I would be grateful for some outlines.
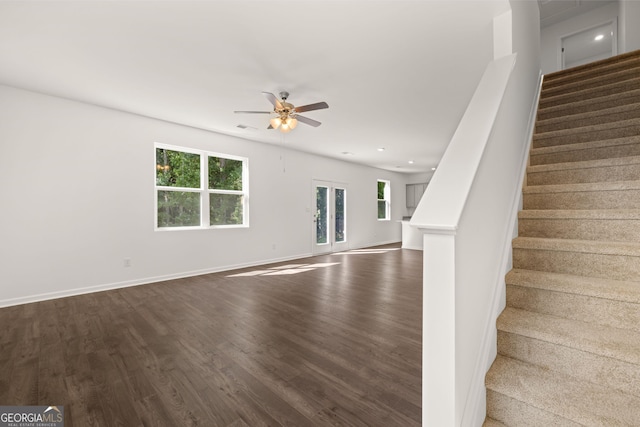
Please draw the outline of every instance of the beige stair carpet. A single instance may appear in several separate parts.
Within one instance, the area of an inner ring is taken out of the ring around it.
[[[483,426],[640,426],[640,50],[545,76],[523,192],[523,209],[518,216],[518,236],[513,242],[513,269],[506,276],[507,306],[498,319],[498,355],[486,376],[487,398],[487,417]]]

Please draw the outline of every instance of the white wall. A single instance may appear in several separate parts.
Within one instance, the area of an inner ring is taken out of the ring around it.
[[[626,0],[622,1],[619,1],[619,39],[620,53],[629,52],[640,49],[640,1],[634,0]]]
[[[540,33],[542,70],[544,75],[561,69],[558,53],[561,47],[561,38],[578,32],[610,21],[617,18],[619,14],[619,7],[618,3],[612,3],[587,12],[550,26],[543,28]],[[620,42],[619,44],[619,54],[625,51],[620,49]],[[636,25],[640,25],[639,21]],[[621,32],[619,27],[619,33]]]
[[[0,85],[0,172],[2,206],[0,220],[0,306],[170,278],[310,255],[311,248],[312,178],[348,183],[348,236],[350,248],[401,241],[401,227],[397,221],[405,214],[405,175],[302,153],[276,146],[254,142]],[[250,166],[250,228],[154,232],[154,142],[197,148],[248,157]],[[392,221],[377,221],[376,182],[380,178],[392,182]],[[131,267],[124,268],[124,258],[131,258]]]

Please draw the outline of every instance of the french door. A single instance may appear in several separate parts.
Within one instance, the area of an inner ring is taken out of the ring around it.
[[[348,249],[347,236],[347,186],[344,184],[325,181],[313,180],[313,195],[314,205],[312,233],[313,237],[313,254],[318,254],[341,251]]]

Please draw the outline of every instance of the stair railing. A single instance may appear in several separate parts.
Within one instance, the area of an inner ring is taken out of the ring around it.
[[[487,341],[495,341],[495,335],[487,337],[488,331],[495,331],[495,305],[497,282],[504,269],[505,241],[511,241],[504,224],[515,221],[518,200],[516,188],[521,188],[521,177],[526,166],[529,139],[524,133],[528,125],[532,134],[537,102],[533,93],[528,94],[522,112],[500,111],[516,60],[516,54],[510,54],[489,63],[458,127],[410,222],[424,233],[423,308],[423,361],[422,366],[423,426],[447,426],[476,425],[476,418],[484,416],[486,400],[483,378],[491,362],[486,360],[496,351],[488,347]],[[503,122],[523,113],[532,117],[516,118],[520,141],[503,141],[513,135],[513,129],[502,131],[506,126],[494,126],[497,119]],[[516,165],[496,166],[496,160],[501,158]],[[522,98],[511,103],[523,103]]]

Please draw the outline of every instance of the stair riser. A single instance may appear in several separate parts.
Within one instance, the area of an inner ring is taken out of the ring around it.
[[[542,97],[547,97],[556,96],[560,94],[581,91],[587,89],[621,82],[640,77],[639,69],[629,68],[627,69],[622,69],[602,75],[594,76],[591,75],[588,77],[571,81],[564,81],[561,85],[544,84],[541,93]]]
[[[632,104],[637,103],[640,98],[639,90],[625,92],[612,96],[608,96],[590,99],[561,105],[555,107],[543,108],[539,109],[537,115],[537,120],[543,121],[544,120],[558,118],[571,115],[588,113],[616,107],[620,107]]]
[[[551,193],[525,193],[523,196],[523,205],[524,209],[557,209],[561,210],[584,209],[640,209],[640,189],[626,189],[628,190],[610,191],[587,191],[573,192]]]
[[[596,64],[594,63],[583,66],[581,70],[574,69],[567,73],[553,73],[545,76],[544,83],[544,88],[546,89],[564,85],[573,82],[585,80],[587,78],[591,78],[599,76],[604,76],[633,68],[640,68],[640,58],[632,57],[609,64]]]
[[[586,322],[596,323],[623,329],[635,330],[640,332],[640,305],[626,302],[569,293],[551,291],[543,289],[527,287],[507,285],[507,306],[534,312]],[[638,390],[640,397],[640,382]]]
[[[510,357],[578,378],[587,381],[604,385],[635,396],[640,396],[640,366],[587,352],[512,333],[498,331],[498,354]]]
[[[541,133],[560,130],[576,129],[581,127],[602,124],[610,123],[637,118],[640,118],[640,108],[637,108],[633,103],[630,108],[627,110],[602,114],[595,112],[586,117],[572,118],[568,118],[565,120],[556,121],[548,123],[541,121],[536,124],[536,133]]]
[[[640,124],[625,124],[621,123],[619,127],[614,127],[607,129],[587,131],[583,130],[581,131],[569,132],[563,135],[558,135],[538,134],[534,135],[532,144],[533,148],[538,148],[572,144],[606,140],[617,138],[632,137],[640,134]]]
[[[509,426],[528,427],[552,426],[575,427],[583,427],[582,425],[537,408],[515,399],[489,389],[487,392],[487,416],[497,420]]]
[[[618,165],[577,169],[551,171],[531,172],[527,174],[527,185],[547,185],[560,184],[583,183],[625,181],[640,180],[640,163],[636,164]]]
[[[514,268],[543,271],[581,276],[586,276],[619,280],[640,281],[640,257],[621,255],[610,255],[572,252],[513,248],[513,264]]]
[[[633,79],[609,85],[596,87],[586,90],[573,92],[566,94],[541,99],[539,103],[539,108],[547,108],[557,106],[574,102],[578,102],[586,99],[618,94],[621,94],[625,92],[635,90],[640,88],[640,79]]]
[[[528,237],[585,240],[596,240],[626,242],[637,242],[640,235],[640,220],[588,219],[553,219],[543,218],[539,219],[526,218],[518,220],[518,236]]]
[[[530,165],[535,165],[550,164],[581,161],[596,160],[611,158],[615,158],[640,155],[640,143],[623,144],[591,148],[565,151],[553,153],[538,153],[532,152],[530,156]]]

